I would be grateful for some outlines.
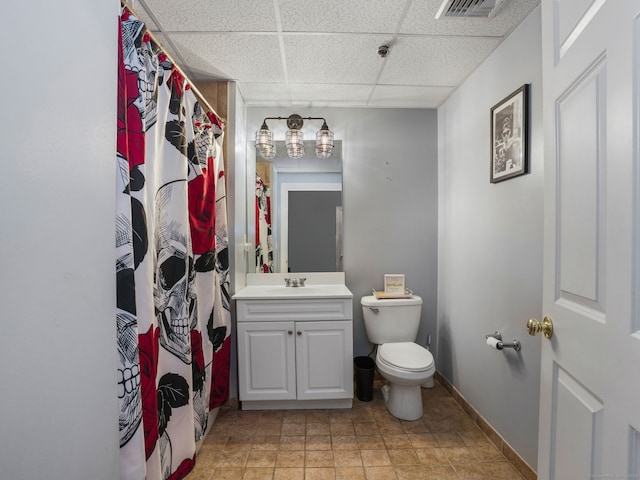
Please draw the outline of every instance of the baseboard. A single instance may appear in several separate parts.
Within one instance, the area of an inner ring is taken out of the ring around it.
[[[437,371],[434,376],[437,381],[448,391],[453,398],[487,436],[490,440],[522,476],[526,480],[537,480],[537,472],[527,464],[518,454],[500,435],[472,406],[460,393],[456,388],[452,385]]]

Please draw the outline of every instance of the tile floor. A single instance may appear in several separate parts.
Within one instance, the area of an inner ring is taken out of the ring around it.
[[[423,389],[425,415],[419,420],[411,422],[396,419],[387,412],[380,392],[381,380],[376,378],[374,399],[369,402],[354,401],[352,409],[317,410],[244,411],[223,407],[199,452],[195,469],[186,480],[417,480],[421,479],[438,480],[523,480],[519,474],[440,384],[432,389]]]

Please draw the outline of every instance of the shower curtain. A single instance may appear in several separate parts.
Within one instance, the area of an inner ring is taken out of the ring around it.
[[[150,37],[143,23],[124,6],[120,18],[118,76],[118,114],[116,208],[117,345],[119,356],[119,376],[118,380],[121,480],[182,479],[194,468],[196,456],[196,442],[204,437],[210,410],[221,406],[229,397],[230,314],[225,186],[222,156],[223,124],[213,112],[205,110],[180,72]]]

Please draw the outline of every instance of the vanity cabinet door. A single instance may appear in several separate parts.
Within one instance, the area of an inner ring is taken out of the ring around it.
[[[353,344],[352,321],[305,322],[296,322],[297,400],[353,398]]]
[[[238,348],[239,392],[240,400],[283,400],[296,399],[295,348],[294,322],[237,322]]]

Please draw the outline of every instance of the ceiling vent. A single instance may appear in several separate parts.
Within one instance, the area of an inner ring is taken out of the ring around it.
[[[445,17],[480,18],[492,18],[505,0],[444,0],[435,17],[437,19]]]

